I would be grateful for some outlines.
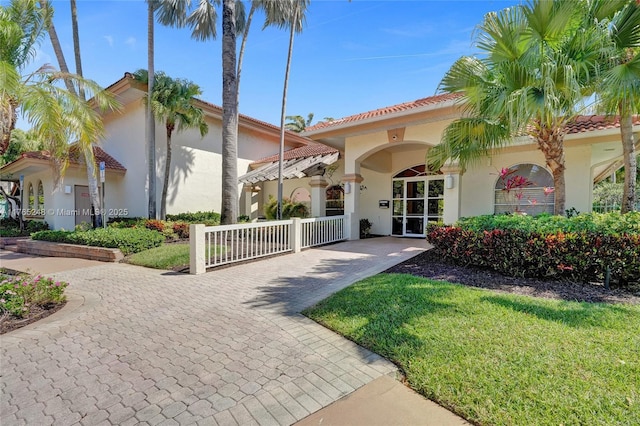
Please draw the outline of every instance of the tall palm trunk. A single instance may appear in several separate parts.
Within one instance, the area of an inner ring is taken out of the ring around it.
[[[166,220],[166,205],[169,182],[171,167],[172,151],[172,147],[171,143],[172,133],[175,127],[173,124],[166,124],[166,154],[164,175],[164,179],[161,197],[160,216],[161,220]]]
[[[246,21],[240,49],[238,55],[237,67],[236,80],[236,95],[238,99],[238,105],[239,103],[239,91],[241,75],[243,61],[245,49],[252,18],[254,14],[257,9],[257,3],[254,1],[251,6],[250,11],[247,17]]]
[[[620,128],[623,150],[625,175],[624,176],[623,196],[621,210],[623,214],[631,211],[635,211],[637,201],[636,196],[637,163],[634,137],[633,130],[633,121],[631,113],[631,109],[620,104],[619,110],[620,114]]]
[[[156,183],[156,158],[155,135],[155,120],[152,107],[152,96],[154,81],[154,7],[153,0],[147,0],[148,8],[148,93],[148,101],[146,113],[147,129],[148,167],[148,217],[151,219],[157,219]]]
[[[223,6],[222,29],[223,33],[222,42],[222,59],[223,77],[222,100],[223,104],[222,131],[222,192],[221,223],[226,224],[232,224],[236,222],[238,214],[237,155],[238,102],[237,97],[236,42],[235,13],[235,0],[223,0]]]
[[[6,97],[2,97],[0,100],[0,132],[1,136],[0,141],[0,155],[4,154],[8,148],[12,131],[14,130],[17,122],[17,102],[13,99]]]
[[[547,165],[551,171],[554,182],[554,195],[555,199],[554,204],[554,215],[565,215],[566,192],[565,177],[564,173],[565,169],[565,159],[563,143],[564,139],[564,129],[559,126],[554,128],[541,128],[536,135],[536,139],[540,150],[543,152]]]
[[[69,69],[67,65],[55,27],[52,19],[48,29],[49,34],[51,43],[59,65],[60,69],[63,73],[69,74]],[[76,92],[74,87],[70,80],[65,78],[64,80],[66,88],[70,92],[75,94]],[[50,7],[47,0],[39,0],[40,7],[44,9]]]
[[[72,25],[72,32],[74,48],[74,52],[76,68],[76,74],[82,76],[83,76],[81,57],[78,25],[77,14],[77,5],[76,0],[70,0],[71,11]],[[85,94],[83,86],[79,86],[79,95],[82,100],[86,100]]]
[[[102,206],[98,184],[97,169],[93,149],[93,143],[82,147],[87,171],[87,179],[90,198],[93,210],[93,226],[98,228],[103,226],[101,211]],[[70,0],[75,63],[76,63],[76,75],[83,76],[80,48],[76,0]],[[78,89],[78,95],[82,100],[86,100],[84,88],[80,85]]]
[[[288,53],[283,90],[282,107],[281,111],[280,130],[279,162],[278,185],[278,198],[277,219],[282,219],[283,186],[283,171],[284,149],[285,130],[286,108],[289,75],[292,55],[295,30],[295,23],[297,20],[298,9],[294,12],[296,15],[290,26],[289,48]]]

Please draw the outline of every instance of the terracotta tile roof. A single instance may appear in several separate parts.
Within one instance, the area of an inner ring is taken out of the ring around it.
[[[94,147],[94,155],[97,163],[104,161],[106,170],[107,169],[118,171],[126,171],[126,168],[115,159],[104,151],[101,147]],[[31,151],[21,154],[21,158],[39,159],[48,161],[52,159],[49,151]],[[69,159],[70,163],[77,164],[84,164],[78,148],[76,144],[70,148]]]
[[[335,153],[339,152],[338,150],[319,143],[311,142],[308,145],[288,150],[284,152],[284,161],[302,158]],[[266,163],[277,162],[279,155],[278,154],[263,158],[252,163],[252,165]]]
[[[586,116],[580,116],[567,125],[568,134],[582,133],[599,130],[618,128],[620,127],[620,121],[618,116],[614,117],[601,115],[590,115]],[[640,125],[640,116],[635,116],[633,120],[633,125]]]
[[[366,112],[349,116],[335,120],[326,122],[321,122],[306,128],[304,132],[308,132],[322,129],[342,124],[355,122],[371,118],[378,117],[394,113],[401,112],[429,105],[434,105],[459,98],[463,94],[456,93],[448,94],[441,94],[395,105],[389,106]]]

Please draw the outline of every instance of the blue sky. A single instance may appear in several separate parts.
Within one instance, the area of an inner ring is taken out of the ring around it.
[[[461,55],[474,53],[472,38],[474,27],[481,22],[485,13],[515,4],[519,1],[428,1],[312,0],[307,16],[305,29],[295,40],[287,109],[287,115],[305,115],[313,111],[317,120],[327,116],[337,118],[435,94],[439,81],[452,63]],[[147,67],[146,30],[146,3],[141,0],[115,1],[78,0],[79,25],[84,75],[106,87],[121,78],[125,72]],[[288,32],[276,29],[262,30],[263,16],[256,16],[251,29],[246,51],[241,84],[240,113],[275,124],[279,123],[282,89],[288,44]],[[156,25],[155,66],[173,77],[188,78],[201,86],[204,100],[221,105],[221,28],[217,40],[205,42],[192,41],[188,29],[179,30]],[[74,69],[69,1],[51,1],[56,11],[54,21],[70,68]],[[49,41],[45,39],[34,64],[50,63],[58,67]]]

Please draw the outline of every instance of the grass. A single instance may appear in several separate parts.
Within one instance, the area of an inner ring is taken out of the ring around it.
[[[158,269],[171,269],[183,266],[188,266],[190,261],[189,252],[189,244],[172,243],[174,244],[167,244],[131,255],[128,259],[129,263],[141,266]]]
[[[640,306],[581,303],[503,294],[399,274],[382,274],[362,281],[341,291],[304,313],[311,318],[398,364],[404,371],[412,388],[469,420],[482,425],[562,424],[617,425],[640,424]]]

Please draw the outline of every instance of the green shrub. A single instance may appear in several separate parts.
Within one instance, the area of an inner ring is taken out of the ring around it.
[[[36,240],[40,240],[103,247],[120,249],[125,255],[160,246],[166,238],[159,232],[143,228],[131,228],[127,229],[109,228],[85,231],[76,232],[66,231],[43,231],[32,234],[32,238]]]
[[[209,226],[218,225],[220,224],[220,214],[212,211],[208,212],[199,211],[194,213],[189,212],[170,215],[167,215],[167,220],[172,221],[178,221],[190,223],[203,223]]]
[[[498,229],[505,230],[518,230],[524,232],[533,232],[543,234],[550,234],[560,232],[589,232],[605,235],[640,234],[640,212],[632,212],[622,215],[618,212],[608,213],[585,213],[569,217],[557,216],[542,214],[534,217],[523,215],[487,215],[468,218],[462,218],[455,224],[460,228],[477,232],[484,231],[490,231]]]
[[[299,217],[301,218],[308,217],[309,213],[307,205],[303,203],[293,201],[285,197],[282,202],[282,219],[289,219],[293,217]],[[268,202],[264,206],[265,217],[269,220],[276,220],[277,216],[277,210],[278,204],[277,199],[270,195]]]
[[[66,283],[47,278],[40,276],[32,276],[24,274],[12,276],[0,274],[0,313],[8,313],[17,317],[23,317],[29,313],[31,307],[36,306],[46,307],[50,305],[59,303],[65,301],[64,290],[67,286]]]
[[[611,270],[611,276],[624,286],[629,282],[640,282],[640,233],[609,234],[590,232],[565,232],[559,231],[544,233],[509,228],[505,229],[479,230],[454,227],[430,225],[427,231],[427,239],[441,255],[459,264],[472,265],[493,269],[509,276],[559,279],[564,278],[580,282],[589,282],[603,279],[607,268]]]
[[[24,232],[20,232],[19,221],[16,219],[8,218],[0,219],[0,237],[6,237],[29,236],[33,232],[50,229],[47,223],[48,222],[35,220],[24,220]]]
[[[125,217],[117,217],[115,218],[110,218],[108,224],[109,227],[116,228],[130,228],[138,226],[140,227],[144,226],[144,224],[148,219],[140,217],[135,217],[131,218]]]

